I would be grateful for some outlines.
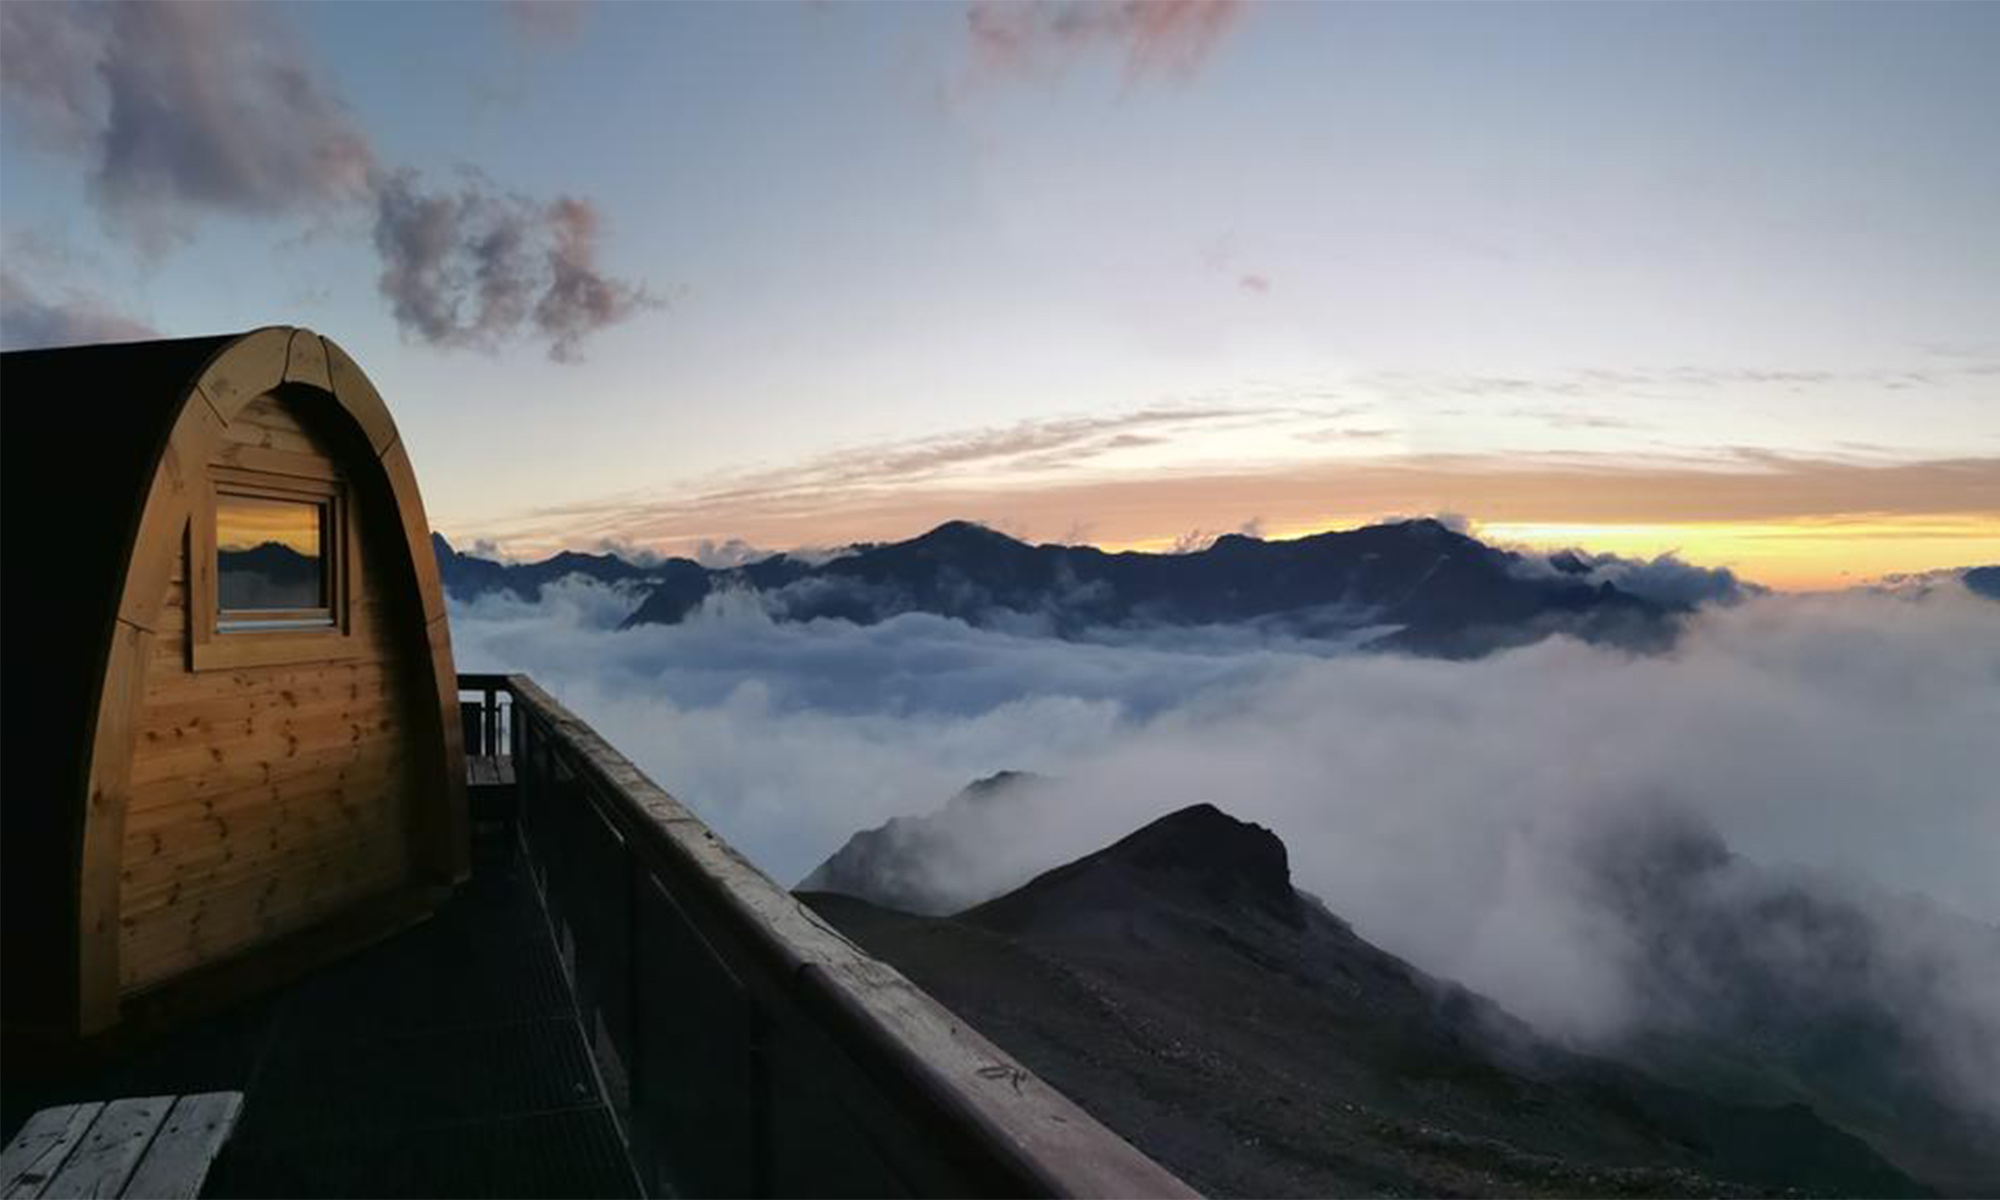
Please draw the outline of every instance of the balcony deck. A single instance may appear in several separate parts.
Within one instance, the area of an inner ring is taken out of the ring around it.
[[[242,1091],[243,1115],[203,1194],[210,1196],[1010,1195],[1191,1197],[1192,1192],[885,965],[869,957],[777,886],[583,722],[525,676],[460,676],[464,730],[474,842],[472,875],[426,920],[268,994],[194,1023],[53,1087],[8,1087],[0,1099],[6,1136],[37,1108],[89,1098]]]
[[[244,1091],[244,1116],[203,1192],[208,1196],[634,1196],[639,1188],[589,1052],[541,903],[509,835],[496,829],[477,838],[474,876],[431,919],[262,999],[199,1022],[127,1060],[33,1098],[33,1107],[81,1099],[219,1090]],[[26,1116],[9,1096],[9,1125]]]

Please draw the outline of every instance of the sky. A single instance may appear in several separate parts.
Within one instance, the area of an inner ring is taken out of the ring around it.
[[[1233,529],[1281,537],[1396,515],[1452,512],[1493,540],[1689,558],[1783,588],[1825,588],[1885,574],[2000,561],[2000,78],[2000,5],[1265,4],[1151,3],[0,5],[0,333],[9,347],[303,324],[335,338],[367,369],[397,416],[439,532],[517,556],[616,546],[683,554],[734,539],[776,549],[911,536],[949,518],[973,518],[1026,538],[1162,549]]]

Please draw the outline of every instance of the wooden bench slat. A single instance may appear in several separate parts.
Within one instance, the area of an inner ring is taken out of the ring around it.
[[[103,1107],[101,1101],[48,1108],[35,1113],[0,1155],[0,1196],[8,1200],[36,1200],[89,1129]]]
[[[513,786],[516,780],[512,759],[506,756],[473,755],[466,758],[468,786],[475,788]]]
[[[172,1106],[172,1096],[156,1096],[115,1100],[105,1105],[80,1145],[76,1147],[42,1194],[52,1200],[119,1196]]]
[[[183,1095],[175,1104],[124,1189],[122,1195],[150,1200],[192,1200],[199,1195],[211,1166],[234,1129],[244,1099],[239,1091]]]

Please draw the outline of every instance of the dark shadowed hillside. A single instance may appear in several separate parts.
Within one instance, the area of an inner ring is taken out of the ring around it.
[[[1861,882],[1760,866],[1732,853],[1713,829],[1660,814],[1644,825],[1608,831],[1588,853],[1595,901],[1631,933],[1633,986],[1655,1002],[1618,1053],[1662,1077],[1717,1094],[1805,1104],[1861,1136],[1910,1173],[1954,1194],[2000,1195],[2000,949],[2000,930],[1950,912],[1919,896],[1890,896]]]
[[[1202,805],[1167,816],[1102,851],[1044,874],[1016,891],[948,919],[905,914],[839,895],[807,894],[808,902],[856,941],[890,962],[1197,1187],[1221,1195],[1398,1194],[1726,1195],[1788,1192],[1878,1195],[1922,1192],[1857,1139],[1826,1124],[1805,1107],[1721,1104],[1545,1043],[1486,999],[1426,975],[1357,937],[1347,925],[1291,886],[1285,847],[1272,833]]]
[[[1087,546],[1031,545],[968,522],[950,522],[909,541],[856,548],[844,556],[813,564],[780,554],[743,567],[710,569],[680,558],[641,568],[610,555],[566,554],[531,564],[506,565],[458,553],[436,539],[445,585],[462,599],[501,589],[531,599],[548,583],[572,572],[607,583],[632,583],[642,597],[626,624],[677,624],[718,589],[753,591],[777,620],[835,618],[871,624],[909,611],[942,615],[978,625],[1070,638],[1103,629],[1249,624],[1304,637],[1356,639],[1382,648],[1464,658],[1559,632],[1643,650],[1670,644],[1680,616],[1705,599],[1734,597],[1740,586],[1728,572],[1563,554],[1541,558],[1500,550],[1426,518],[1276,542],[1229,534],[1201,551],[1181,554],[1110,553]]]

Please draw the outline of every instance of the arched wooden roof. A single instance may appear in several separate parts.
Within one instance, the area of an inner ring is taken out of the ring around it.
[[[0,355],[0,447],[9,579],[4,641],[5,712],[9,726],[0,807],[0,933],[7,960],[0,993],[9,1025],[67,1021],[63,1011],[43,1012],[51,995],[68,995],[68,1012],[115,1004],[116,892],[131,730],[146,653],[189,511],[190,486],[212,458],[227,424],[252,399],[285,384],[323,395],[351,422],[358,484],[383,489],[399,513],[409,575],[429,635],[423,641],[436,682],[447,770],[436,786],[462,829],[463,795],[456,692],[443,600],[421,498],[393,420],[372,384],[340,347],[310,330],[279,326],[229,336],[14,352]],[[50,973],[69,982],[51,989]]]

